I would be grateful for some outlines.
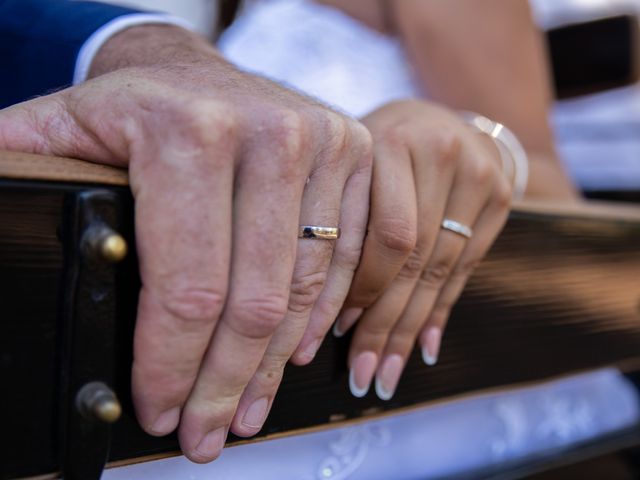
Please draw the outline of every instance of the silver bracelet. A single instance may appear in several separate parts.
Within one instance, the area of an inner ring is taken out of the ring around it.
[[[523,198],[527,187],[529,172],[528,157],[522,145],[513,132],[502,124],[494,121],[482,115],[472,112],[461,112],[463,118],[470,126],[492,138],[499,152],[502,161],[504,174],[509,178],[513,178],[513,199],[519,199]]]

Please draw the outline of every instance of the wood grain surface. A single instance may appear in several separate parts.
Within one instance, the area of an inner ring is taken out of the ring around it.
[[[80,160],[60,157],[54,157],[24,153],[0,151],[0,179],[29,181],[30,180],[52,182],[95,184],[124,186],[128,185],[128,174],[125,170]]]

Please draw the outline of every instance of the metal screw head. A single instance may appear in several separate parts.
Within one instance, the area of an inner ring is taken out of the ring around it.
[[[99,243],[99,251],[102,258],[112,263],[120,262],[126,257],[128,249],[125,239],[119,234],[115,232],[110,232],[101,239]]]
[[[104,423],[113,423],[119,419],[122,413],[122,408],[115,394],[107,385],[102,382],[90,382],[82,387],[79,391],[76,397],[76,405],[79,411],[85,418],[97,420]]]
[[[82,243],[83,251],[87,258],[114,263],[120,262],[126,257],[128,250],[128,246],[126,240],[118,233],[111,228],[103,224],[96,224],[87,229],[83,236]]]
[[[122,413],[122,408],[117,399],[114,398],[110,399],[102,399],[96,402],[92,409],[92,413],[95,418],[105,423],[114,423],[119,419]]]

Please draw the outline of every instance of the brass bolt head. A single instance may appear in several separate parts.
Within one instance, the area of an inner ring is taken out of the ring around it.
[[[93,412],[92,412],[96,419],[106,423],[113,423],[117,421],[120,417],[122,413],[122,408],[120,404],[117,399],[106,399],[96,402],[93,408]]]
[[[119,419],[122,413],[122,407],[115,394],[105,383],[98,381],[94,381],[84,385],[78,392],[75,399],[76,407],[81,415],[87,419],[93,419],[105,423],[114,423]]]
[[[102,257],[106,260],[113,263],[120,262],[126,257],[128,249],[126,241],[120,234],[114,232],[105,236],[100,243],[100,252]]]

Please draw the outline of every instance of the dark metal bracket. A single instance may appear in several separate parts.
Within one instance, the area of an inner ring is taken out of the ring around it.
[[[97,189],[69,195],[66,199],[64,224],[61,231],[65,250],[65,275],[62,320],[63,342],[60,415],[60,452],[63,478],[70,480],[96,480],[100,477],[108,456],[111,437],[110,425],[120,417],[121,407],[113,391],[115,368],[116,305],[115,291],[116,263],[126,255],[127,244],[118,232],[123,226],[122,200],[117,193]]]

